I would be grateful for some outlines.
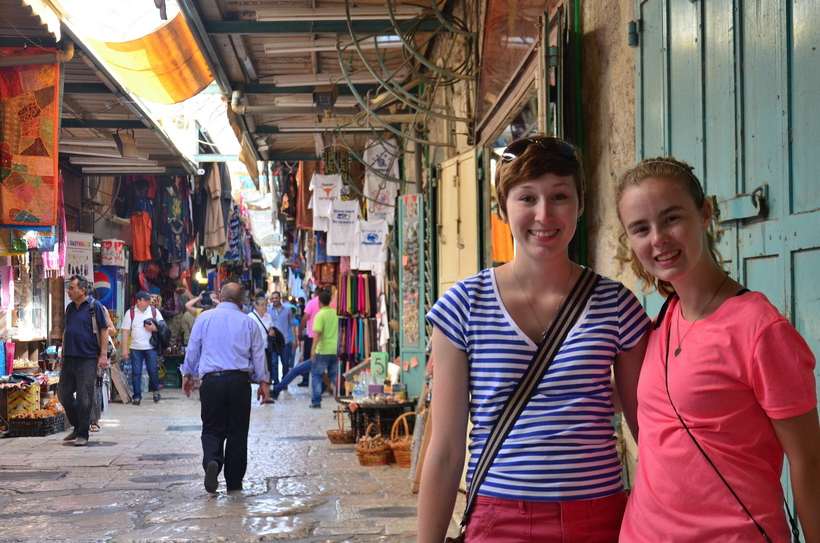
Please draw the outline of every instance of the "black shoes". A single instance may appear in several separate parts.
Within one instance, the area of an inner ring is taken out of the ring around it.
[[[208,463],[205,472],[204,485],[205,491],[211,494],[215,494],[218,487],[218,481],[219,465],[215,460]]]
[[[161,397],[159,392],[154,392],[153,395],[153,399],[154,403],[156,403],[160,401]]]
[[[308,387],[309,385],[309,381],[305,380],[303,380],[296,385],[299,387]]]
[[[132,405],[139,406],[141,402],[141,398],[134,398],[136,399],[132,399]]]
[[[78,436],[76,430],[72,430],[69,434],[64,437],[63,440],[64,442],[68,442],[76,440]]]
[[[321,404],[310,404],[310,408],[319,409],[321,408]]]

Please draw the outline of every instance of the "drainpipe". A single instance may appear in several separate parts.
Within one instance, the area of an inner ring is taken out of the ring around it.
[[[73,42],[68,41],[64,49],[49,53],[34,55],[19,55],[3,57],[0,61],[0,67],[5,67],[46,64],[61,63],[69,62],[74,56],[75,51]]]

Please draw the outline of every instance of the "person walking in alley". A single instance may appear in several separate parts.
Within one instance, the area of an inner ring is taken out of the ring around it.
[[[335,310],[330,307],[332,296],[330,290],[324,289],[318,295],[320,309],[313,320],[313,326],[314,338],[311,356],[311,408],[320,408],[323,381],[322,377],[326,370],[331,384],[331,389],[335,389],[338,361],[338,317]]]
[[[517,248],[512,262],[482,271],[455,284],[434,305],[426,317],[433,326],[432,348],[435,365],[432,399],[432,436],[423,465],[419,498],[418,543],[441,543],[450,523],[463,468],[467,422],[471,420],[467,476],[468,500],[462,526],[466,542],[557,542],[615,543],[626,502],[612,421],[614,413],[611,373],[614,366],[615,382],[629,427],[637,434],[635,422],[637,381],[650,322],[637,298],[622,284],[600,276],[569,259],[569,250],[584,204],[584,173],[578,149],[559,138],[540,136],[514,141],[504,150],[496,174],[497,198],[502,219],[509,224]]]
[[[153,399],[155,403],[160,400],[158,366],[158,351],[151,343],[151,335],[159,330],[156,322],[163,321],[163,317],[160,311],[151,304],[151,295],[144,291],[139,291],[136,295],[136,304],[126,311],[121,323],[122,337],[122,354],[123,360],[128,359],[130,355],[133,394],[132,404],[137,406],[141,404],[142,390],[142,369],[144,364],[148,372],[149,380],[149,391],[153,392]]]
[[[620,542],[647,543],[662,540],[672,543],[695,541],[788,542],[798,526],[794,519],[784,513],[784,494],[781,482],[784,454],[787,458],[796,509],[806,542],[820,543],[820,431],[814,370],[817,361],[806,341],[764,294],[746,289],[725,271],[717,247],[713,204],[689,165],[670,156],[644,160],[623,175],[616,189],[619,218],[623,226],[621,255],[640,279],[668,297],[650,334],[638,390],[638,466],[620,535]]]
[[[294,357],[294,342],[299,340],[297,330],[294,324],[294,318],[293,309],[290,303],[282,301],[282,297],[280,292],[273,292],[270,299],[271,303],[268,310],[273,324],[283,335],[285,342],[281,354],[275,355],[273,361],[273,369],[274,379],[278,381],[278,368],[279,360],[281,359],[283,375],[292,369]]]
[[[302,312],[302,318],[300,321],[299,332],[302,342],[302,358],[301,362],[309,361],[311,357],[313,341],[313,320],[320,309],[318,295],[321,289],[317,289],[313,293],[310,300],[306,303]],[[304,387],[309,386],[308,374],[304,373],[302,379],[297,386]]]
[[[272,385],[275,387],[278,383],[278,376],[274,373],[272,368],[274,356],[278,355],[284,347],[284,341],[282,335],[273,325],[270,316],[267,311],[267,299],[264,293],[260,293],[254,298],[253,309],[247,316],[258,326],[266,341],[266,348],[265,352],[266,362],[269,373],[272,377]],[[269,398],[266,403],[274,403],[274,398]]]
[[[201,404],[203,463],[205,473],[204,486],[208,493],[216,493],[219,472],[223,469],[228,492],[241,490],[247,464],[247,447],[251,402],[251,382],[259,383],[257,396],[263,403],[269,398],[269,378],[265,356],[266,339],[259,328],[242,311],[242,290],[238,283],[230,282],[221,287],[220,302],[215,309],[205,312],[196,319],[181,370],[185,395],[190,396],[193,390],[195,377],[201,379],[200,396]]]
[[[71,300],[65,312],[65,325],[62,350],[63,362],[58,389],[58,396],[73,429],[64,439],[65,442],[73,442],[74,446],[84,446],[88,444],[91,411],[94,397],[97,368],[108,368],[107,346],[109,334],[105,315],[101,304],[88,294],[91,284],[83,277],[75,275],[68,279],[68,295]]]

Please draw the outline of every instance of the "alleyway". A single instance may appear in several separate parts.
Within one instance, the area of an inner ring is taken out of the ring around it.
[[[94,435],[88,449],[62,446],[63,433],[44,438],[0,439],[0,522],[3,526],[2,541],[211,541],[402,542],[415,540],[415,496],[409,492],[408,470],[392,467],[360,468],[351,445],[329,445],[324,431],[334,425],[330,402],[326,400],[322,410],[309,409],[305,389],[292,388],[273,406],[253,406],[249,444],[249,466],[242,495],[227,495],[221,479],[218,494],[212,497],[203,492],[199,434],[199,403],[175,390],[165,393],[161,403],[146,402],[139,406],[112,404],[103,419],[101,433]]]

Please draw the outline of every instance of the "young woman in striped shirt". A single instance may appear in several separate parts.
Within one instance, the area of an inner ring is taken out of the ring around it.
[[[469,439],[468,484],[497,416],[531,361],[541,337],[581,275],[582,267],[570,260],[567,251],[583,208],[584,180],[579,154],[573,146],[557,138],[537,137],[518,140],[506,148],[497,171],[496,184],[501,215],[509,224],[517,247],[513,261],[494,269],[486,269],[454,285],[433,307],[427,317],[434,327],[432,340],[435,365],[433,434],[424,465],[419,501],[419,542],[441,543],[449,526],[464,462],[464,451],[468,417],[472,424]],[[577,323],[570,332],[537,389],[501,447],[481,487],[464,536],[467,542],[616,542],[625,501],[613,427],[611,371],[614,364],[616,383],[627,421],[635,432],[635,393],[649,320],[635,296],[620,283],[602,277]]]

